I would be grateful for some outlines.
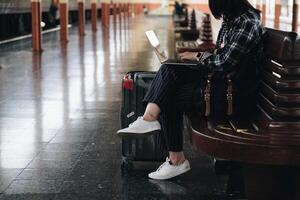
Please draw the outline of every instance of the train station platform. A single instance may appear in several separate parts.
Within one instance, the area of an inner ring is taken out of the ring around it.
[[[127,172],[121,171],[121,140],[116,136],[116,132],[119,128],[119,112],[121,101],[121,79],[126,72],[133,70],[145,70],[156,71],[160,66],[145,36],[144,31],[150,29],[156,30],[164,48],[168,48],[171,55],[174,48],[174,34],[171,17],[162,16],[137,16],[124,23],[119,23],[103,29],[99,28],[97,33],[93,33],[88,23],[85,37],[78,37],[76,25],[70,29],[69,44],[61,44],[59,40],[59,32],[54,32],[43,35],[43,53],[32,53],[30,40],[23,40],[1,47],[0,54],[0,132],[0,200],[16,199],[21,200],[106,200],[119,199],[128,200],[157,199],[178,199],[191,200],[226,199],[226,186],[228,177],[224,175],[215,175],[213,158],[200,154],[189,145],[185,145],[185,150],[191,163],[192,170],[188,173],[175,179],[160,182],[147,179],[147,174],[157,168],[160,163],[150,162],[142,162],[136,163],[133,170]]]

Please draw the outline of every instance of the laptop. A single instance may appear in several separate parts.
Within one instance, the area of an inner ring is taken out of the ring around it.
[[[169,59],[167,54],[166,51],[160,48],[160,44],[159,40],[157,36],[153,30],[148,30],[150,31],[146,31],[145,33],[151,45],[154,49],[154,51],[161,64],[167,64],[179,66],[184,66],[195,67],[199,66],[199,63],[197,61],[193,61],[176,59]]]

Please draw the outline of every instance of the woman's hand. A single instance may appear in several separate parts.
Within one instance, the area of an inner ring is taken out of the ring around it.
[[[197,60],[197,56],[198,52],[185,52],[178,54],[178,57],[179,59],[184,61],[185,60],[195,61]]]

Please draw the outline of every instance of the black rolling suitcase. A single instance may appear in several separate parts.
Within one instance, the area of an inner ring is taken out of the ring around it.
[[[156,73],[157,72],[128,72],[124,77],[122,81],[122,102],[120,115],[121,123],[121,128],[126,128],[131,123],[136,120],[138,116],[142,116],[145,110],[145,108],[142,101]],[[122,167],[127,166],[125,167],[132,166],[132,161],[164,161],[167,155],[167,151],[161,148],[161,145],[159,145],[159,135],[153,135],[142,138],[122,139],[122,156],[123,162]]]

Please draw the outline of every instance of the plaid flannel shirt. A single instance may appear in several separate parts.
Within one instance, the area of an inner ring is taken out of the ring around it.
[[[219,49],[216,54],[208,55],[202,60],[205,65],[209,67],[209,70],[214,71],[222,71],[224,70],[229,71],[235,66],[239,63],[241,58],[255,48],[261,41],[263,31],[263,27],[259,15],[252,11],[248,11],[239,17],[234,20],[224,23],[223,26],[226,25],[227,29],[224,38],[222,36],[221,40],[224,41],[224,47]],[[224,33],[221,34],[224,35]]]

